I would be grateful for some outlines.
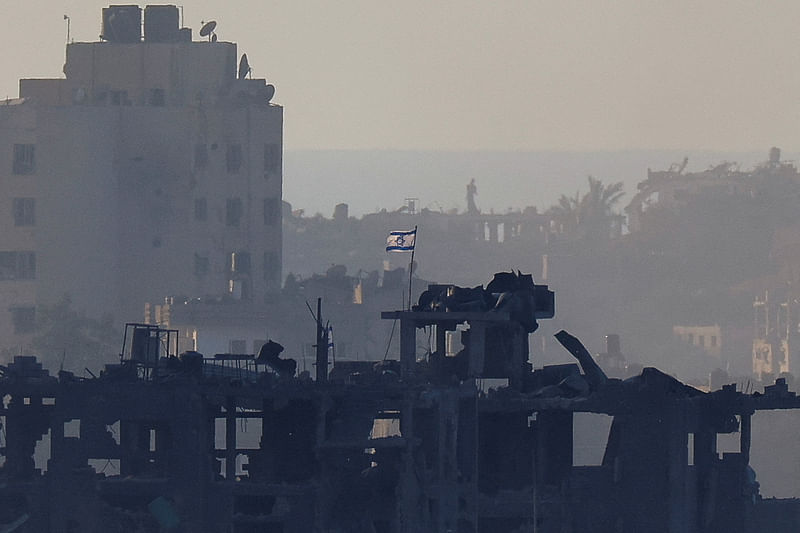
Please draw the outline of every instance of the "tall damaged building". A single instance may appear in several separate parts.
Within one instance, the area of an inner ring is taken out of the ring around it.
[[[239,57],[236,43],[217,40],[212,25],[206,25],[201,37],[181,27],[178,6],[113,6],[103,9],[101,41],[68,43],[63,79],[21,79],[19,98],[0,103],[0,176],[3,182],[0,201],[0,323],[1,347],[16,353],[29,343],[36,321],[36,306],[53,303],[68,293],[75,305],[93,315],[112,313],[118,318],[139,319],[144,302],[160,300],[166,294],[228,294],[235,298],[260,301],[281,283],[282,107],[271,102],[275,87],[252,76],[246,55]]]

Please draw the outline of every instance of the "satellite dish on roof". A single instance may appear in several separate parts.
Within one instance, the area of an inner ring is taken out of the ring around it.
[[[266,99],[269,103],[274,96],[275,92],[275,86],[271,84],[267,84],[266,87]]]
[[[202,37],[208,37],[210,42],[217,42],[217,37],[214,31],[217,25],[216,21],[213,20],[203,24],[200,30],[199,35]]]
[[[207,37],[211,35],[216,27],[217,23],[213,20],[206,23],[204,23],[199,32],[199,35],[203,37]]]
[[[241,56],[239,64],[238,71],[238,79],[245,79],[248,74],[250,73],[251,69],[246,53]]]

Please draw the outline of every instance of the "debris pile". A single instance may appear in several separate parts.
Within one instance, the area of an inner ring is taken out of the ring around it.
[[[359,533],[468,532],[606,533],[612,531],[716,533],[797,530],[796,520],[784,529],[768,515],[779,507],[784,517],[799,509],[796,500],[762,500],[749,462],[751,415],[761,409],[800,409],[800,401],[780,379],[763,394],[743,394],[731,386],[706,394],[652,368],[624,381],[606,376],[577,338],[563,331],[555,336],[578,362],[533,370],[527,351],[529,332],[554,311],[552,292],[521,273],[501,273],[485,288],[464,289],[433,284],[413,309],[382,313],[400,324],[400,361],[337,361],[325,377],[296,376],[295,360],[280,357],[284,347],[269,340],[257,354],[174,354],[173,331],[134,323],[120,362],[90,380],[63,373],[53,378],[33,358],[19,357],[0,374],[3,434],[0,480],[0,525],[6,531],[114,531],[281,532],[344,531]],[[601,414],[611,418],[607,441],[592,465],[575,465],[575,415]],[[716,454],[717,435],[739,432],[739,452]],[[418,351],[417,332],[425,329],[434,345],[425,354]],[[499,387],[483,389],[486,379],[499,380]],[[49,435],[49,457],[39,443]]]

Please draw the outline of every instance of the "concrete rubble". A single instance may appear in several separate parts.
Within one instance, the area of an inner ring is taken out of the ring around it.
[[[2,467],[0,471],[0,530],[64,533],[82,531],[383,532],[400,533],[423,532],[714,532],[795,531],[800,504],[794,500],[762,500],[749,460],[752,415],[759,410],[800,409],[800,401],[780,379],[763,393],[743,394],[730,385],[706,394],[650,367],[626,381],[607,377],[578,339],[563,331],[555,336],[578,362],[532,370],[527,341],[538,320],[554,316],[554,293],[521,273],[500,273],[484,289],[432,284],[412,309],[382,313],[384,319],[399,321],[400,361],[351,361],[337,364],[319,380],[301,372],[272,340],[257,354],[176,354],[175,330],[129,323],[119,364],[109,365],[97,378],[83,379],[64,371],[53,377],[32,357],[19,356],[1,372]],[[601,462],[592,466],[574,466],[574,418],[587,412],[613,417]],[[718,434],[739,433],[739,452],[717,454]],[[431,349],[420,359],[416,342],[427,335]]]

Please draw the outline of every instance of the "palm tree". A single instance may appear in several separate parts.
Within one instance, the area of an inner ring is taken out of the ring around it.
[[[563,194],[560,197],[557,205],[551,207],[546,213],[552,215],[560,221],[566,228],[573,229],[580,224],[580,214],[581,200],[579,191],[576,191],[574,197],[569,197]]]
[[[590,175],[588,179],[589,189],[582,197],[578,190],[572,198],[562,194],[557,204],[547,211],[561,222],[567,230],[581,230],[582,235],[592,235],[593,237],[608,236],[612,228],[620,223],[620,215],[614,212],[614,208],[619,202],[624,194],[622,182],[617,182],[607,186],[600,180]]]
[[[580,209],[583,220],[588,223],[597,223],[610,222],[614,215],[613,208],[620,200],[624,194],[622,182],[617,182],[606,186],[600,180],[588,175],[589,192],[582,197]]]

